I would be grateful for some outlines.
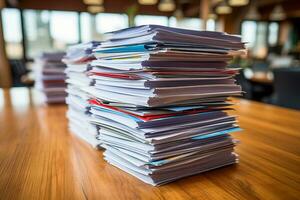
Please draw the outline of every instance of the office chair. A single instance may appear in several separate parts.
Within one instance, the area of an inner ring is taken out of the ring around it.
[[[263,60],[254,60],[252,65],[251,67],[254,72],[267,72],[269,69],[269,63],[267,61]]]
[[[33,83],[29,82],[24,82],[24,78],[29,72],[29,70],[27,69],[25,64],[24,61],[20,60],[10,60],[9,63],[10,64],[13,81],[13,87],[22,87],[24,86],[29,87],[33,86]]]
[[[252,86],[250,82],[246,78],[244,74],[244,70],[241,70],[240,73],[235,76],[235,78],[237,82],[241,87],[243,92],[242,97],[248,99],[252,99]]]
[[[274,91],[275,89],[274,98],[274,103],[277,105],[290,108],[299,109],[300,109],[300,68],[277,68],[279,69],[274,69]]]

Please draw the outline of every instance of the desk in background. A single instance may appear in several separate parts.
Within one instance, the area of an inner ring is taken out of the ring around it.
[[[269,72],[270,73],[262,72],[255,72],[257,73],[253,73],[253,74],[249,79],[250,81],[261,84],[272,85],[274,81],[273,74]]]
[[[240,155],[240,164],[226,167],[190,177],[159,187],[153,187],[146,184],[118,169],[106,163],[102,158],[102,152],[92,148],[84,142],[69,133],[65,116],[66,105],[56,105],[48,106],[39,101],[39,96],[33,91],[21,88],[9,91],[0,89],[0,193],[1,199],[173,199],[291,199],[300,198],[300,112],[245,100],[237,100],[236,113],[239,117],[240,124],[244,131],[239,133],[235,133],[234,137],[241,140],[241,144],[237,147],[237,151]]]

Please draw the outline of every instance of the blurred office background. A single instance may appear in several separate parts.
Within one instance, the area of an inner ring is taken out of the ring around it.
[[[136,25],[154,24],[198,30],[223,31],[232,34],[241,34],[243,41],[247,42],[248,57],[236,58],[229,64],[233,67],[243,68],[237,78],[245,91],[244,98],[296,109],[300,108],[300,28],[300,0],[294,0],[153,0],[42,0],[0,0],[1,13],[0,18],[0,81],[1,87],[30,87],[34,84],[33,65],[33,59],[43,52],[63,51],[70,45],[78,43],[105,39],[103,33]]]

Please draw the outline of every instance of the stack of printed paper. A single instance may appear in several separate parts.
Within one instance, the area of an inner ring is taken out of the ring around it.
[[[97,126],[90,123],[89,116],[90,118],[89,109],[89,95],[85,92],[85,88],[91,86],[91,79],[88,78],[86,73],[88,69],[90,62],[96,58],[92,54],[92,49],[100,44],[99,42],[91,42],[72,46],[68,49],[66,55],[63,59],[63,62],[67,64],[67,67],[65,71],[67,77],[66,81],[68,85],[67,88],[68,98],[67,96],[66,101],[69,107],[67,114],[69,121],[69,127],[72,132],[95,147],[97,147],[100,142],[97,138],[98,132]]]
[[[35,73],[35,87],[39,90],[43,92],[45,97],[45,101],[48,103],[65,103],[66,92],[65,91],[66,87],[64,69],[65,71],[66,65],[60,61],[65,54],[66,53],[60,52],[54,53],[43,53],[35,59],[35,67],[34,65]]]
[[[236,122],[235,116],[228,115],[226,111],[230,108],[231,103],[227,100],[229,96],[236,96],[241,94],[241,88],[235,82],[233,76],[238,73],[237,69],[231,69],[226,67],[232,56],[242,54],[244,46],[240,37],[219,32],[195,31],[152,25],[147,25],[122,30],[110,33],[112,37],[93,50],[96,59],[91,62],[91,67],[88,73],[94,84],[84,90],[90,94],[91,111],[93,123],[98,124],[102,146],[105,150],[104,155],[106,160],[113,165],[152,185],[164,184],[177,179],[235,163],[239,160],[234,152],[235,140],[231,137],[230,133],[240,130]]]

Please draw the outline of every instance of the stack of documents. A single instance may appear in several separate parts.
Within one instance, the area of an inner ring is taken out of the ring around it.
[[[48,103],[65,103],[66,92],[65,91],[66,87],[64,69],[65,71],[66,65],[60,61],[65,54],[66,53],[60,52],[54,53],[43,53],[35,59],[35,87],[39,90],[43,92],[45,97],[45,101]]]
[[[231,133],[240,130],[235,117],[226,114],[232,104],[227,98],[231,96],[237,96],[241,94],[241,88],[235,82],[233,76],[238,73],[238,69],[227,68],[227,64],[231,59],[233,55],[243,54],[244,45],[239,37],[219,32],[201,31],[195,31],[152,25],[147,25],[122,30],[110,33],[110,39],[104,42],[93,50],[96,59],[91,62],[87,73],[93,84],[83,90],[89,94],[90,111],[92,123],[99,125],[101,145],[105,150],[104,157],[109,163],[152,185],[161,185],[177,179],[231,164],[236,163],[238,158],[234,151],[236,141],[231,137]]]
[[[97,139],[97,135],[99,134],[97,126],[90,123],[89,104],[88,100],[90,98],[87,92],[85,92],[85,88],[91,86],[91,79],[89,79],[86,73],[89,67],[89,63],[96,58],[92,54],[92,49],[101,44],[98,42],[89,42],[91,43],[86,43],[72,46],[68,48],[66,56],[63,58],[63,62],[66,63],[67,67],[65,71],[67,77],[66,81],[68,85],[67,88],[68,97],[65,99],[68,105],[68,109],[67,116],[69,120],[69,127],[71,131],[79,137],[91,144],[93,147],[97,147],[100,144],[99,139]]]

